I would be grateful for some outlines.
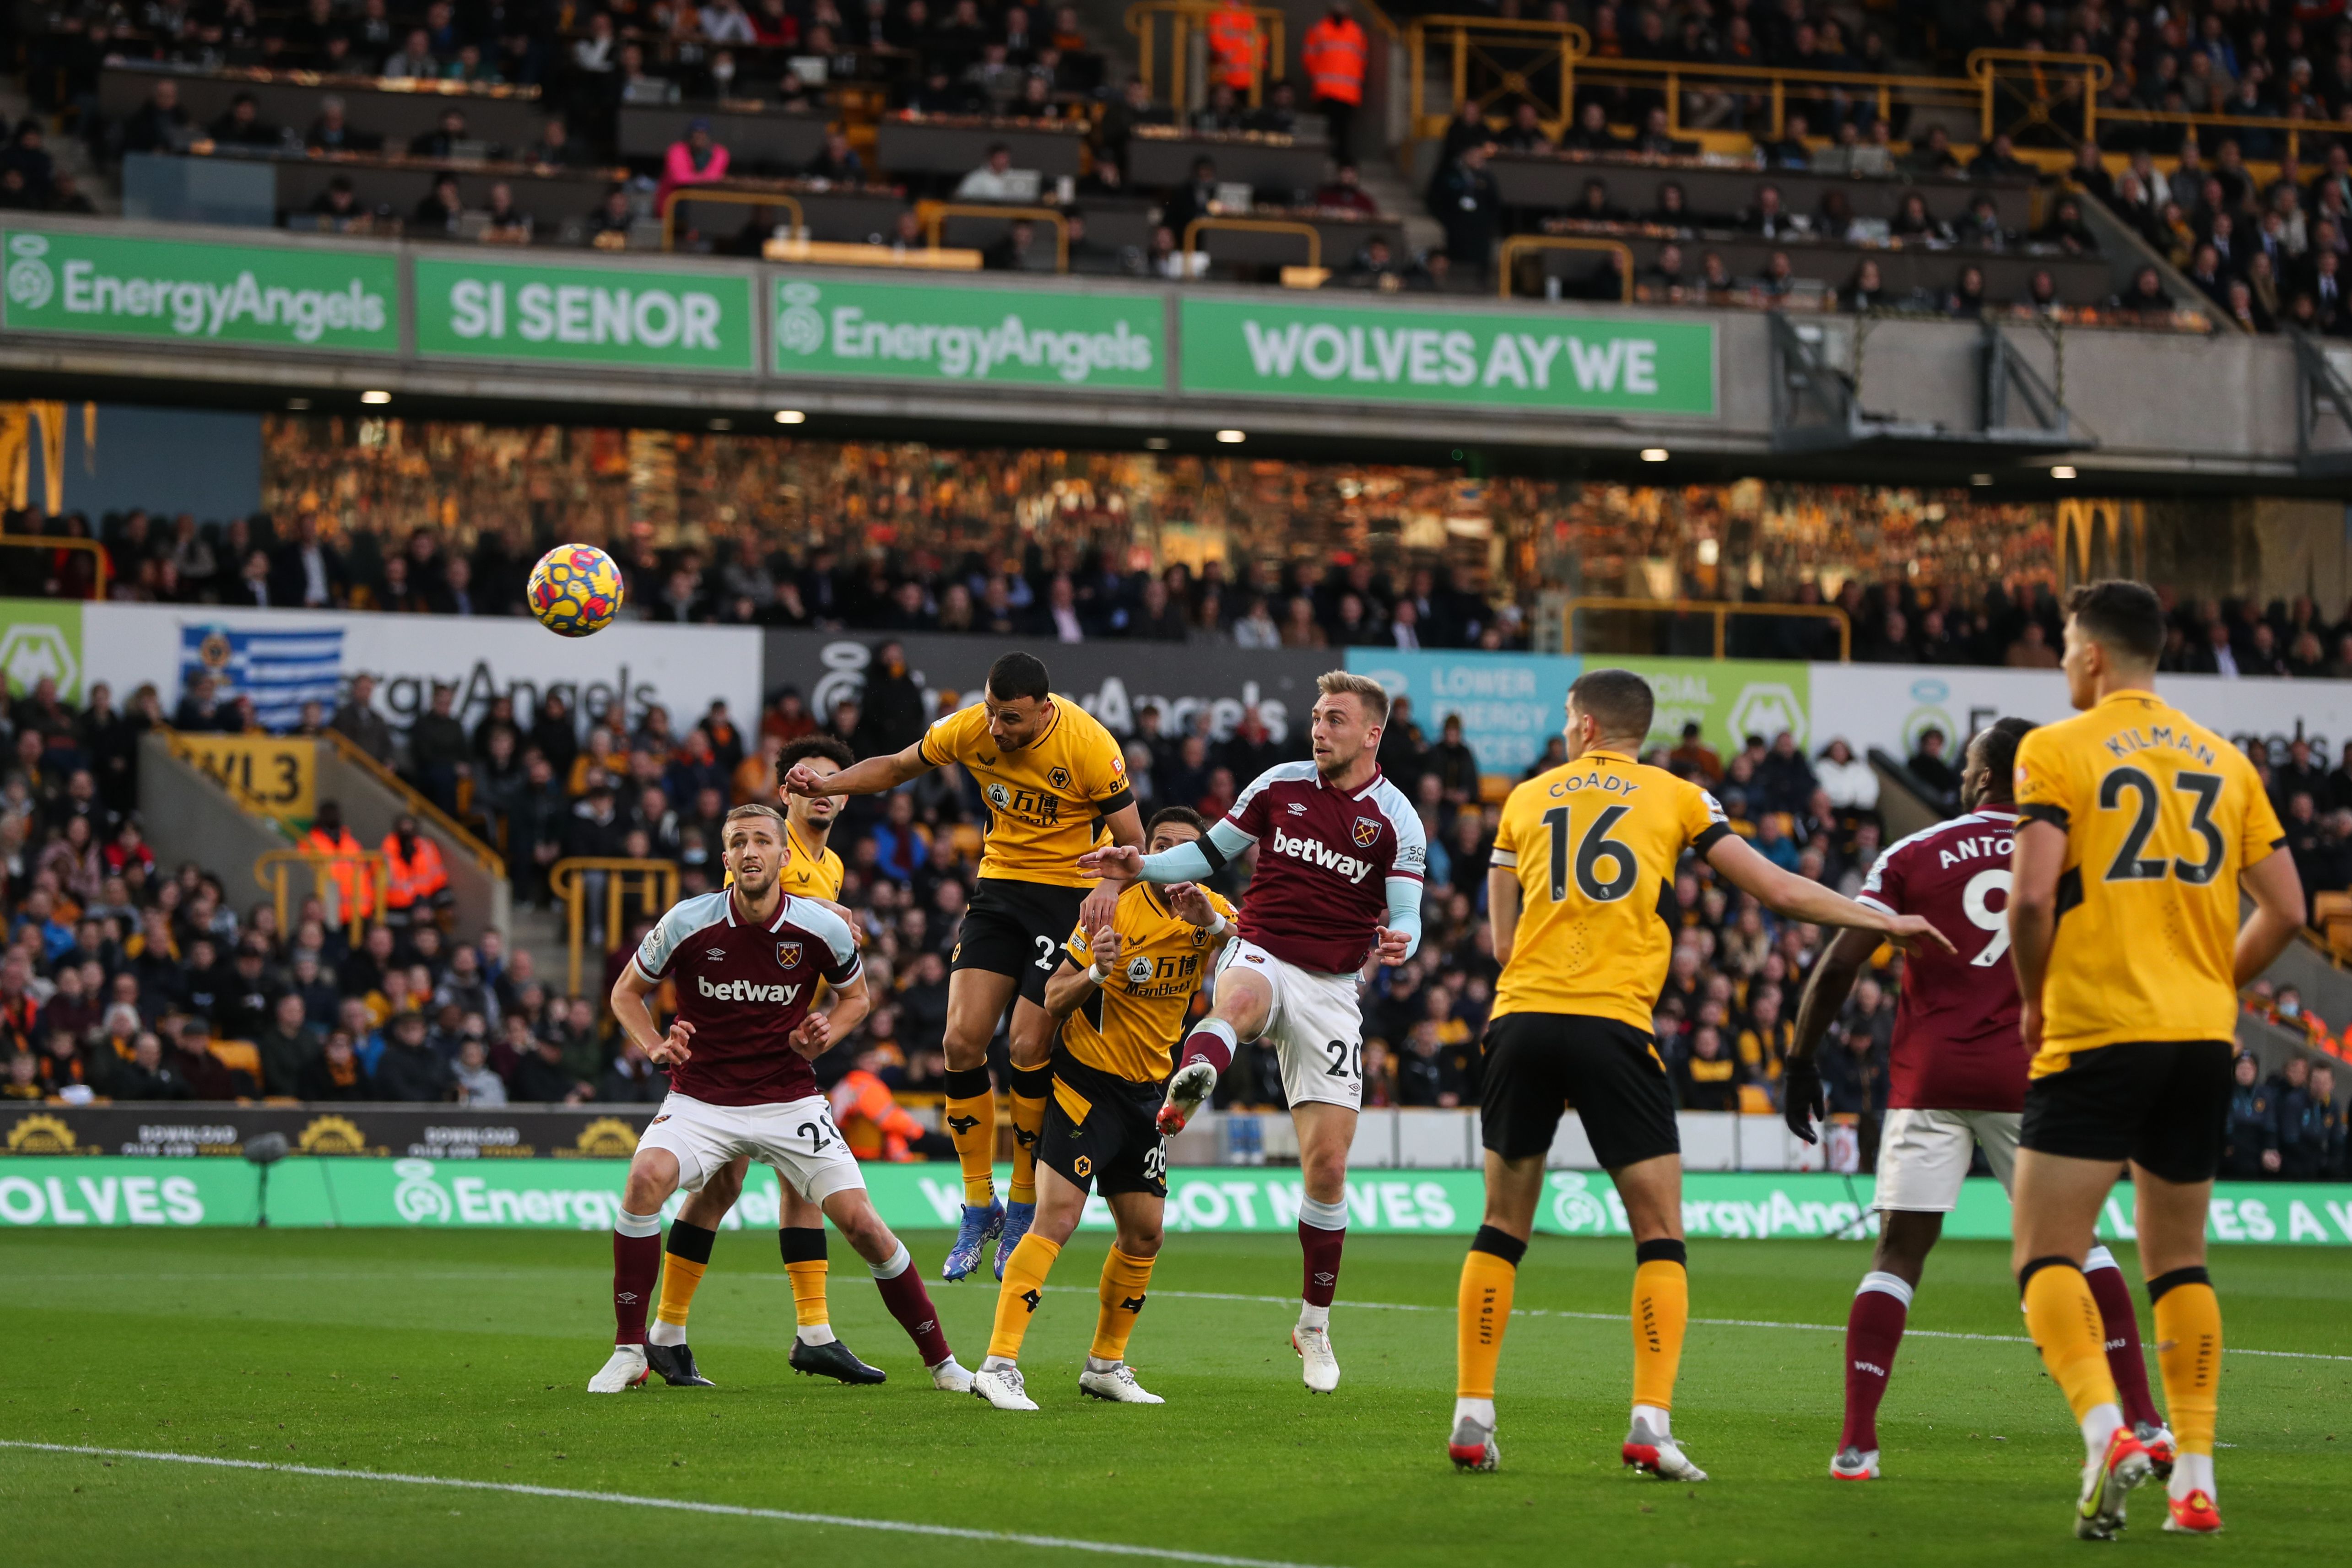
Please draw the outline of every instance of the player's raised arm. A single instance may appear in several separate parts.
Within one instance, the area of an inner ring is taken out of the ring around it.
[[[887,792],[933,769],[937,764],[925,757],[920,741],[892,755],[871,757],[836,773],[821,775],[804,762],[787,771],[782,784],[786,795],[811,797],[841,795],[869,795]]]
[[[1202,837],[1151,856],[1125,844],[1108,844],[1078,856],[1078,869],[1100,877],[1117,877],[1131,882],[1139,878],[1158,887],[1171,882],[1203,882],[1224,868],[1224,864],[1256,841],[1234,825],[1221,819],[1209,825],[1209,831]]]
[[[1066,942],[1060,964],[1046,982],[1043,1005],[1056,1024],[1066,1019],[1099,990],[1110,969],[1118,964],[1122,942],[1114,927],[1106,920],[1088,939],[1083,923]]]
[[[2256,907],[2238,933],[2234,959],[2235,984],[2242,988],[2259,977],[2290,943],[2302,926],[2305,900],[2300,877],[2291,856],[2273,850],[2260,860],[2247,866],[2241,874],[2241,886]]]
[[[1931,942],[1949,952],[1956,952],[1951,942],[1922,916],[1889,913],[1854,901],[1825,887],[1777,867],[1735,834],[1723,834],[1704,853],[1710,866],[1735,886],[1752,894],[1776,913],[1813,923],[1876,932],[1906,948],[1922,941]]]
[[[834,1004],[828,1012],[811,1012],[789,1037],[793,1049],[813,1061],[837,1042],[846,1037],[870,1014],[872,1002],[863,966],[843,984],[833,988]]]
[[[1118,895],[1134,878],[1134,874],[1115,870],[1106,870],[1097,873],[1103,879],[1090,890],[1080,910],[1081,926],[1098,927],[1111,920]],[[1114,847],[1132,850],[1139,861],[1142,858],[1144,837],[1139,809],[1128,791],[1128,803],[1099,818]]]

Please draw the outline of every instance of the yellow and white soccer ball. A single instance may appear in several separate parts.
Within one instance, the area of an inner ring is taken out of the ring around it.
[[[552,549],[538,562],[530,577],[527,596],[531,612],[546,627],[566,637],[585,637],[602,629],[614,619],[625,601],[624,583],[616,563],[603,549],[582,543],[569,543]]]

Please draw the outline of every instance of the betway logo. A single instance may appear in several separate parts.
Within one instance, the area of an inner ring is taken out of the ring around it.
[[[714,1000],[791,1005],[801,987],[797,985],[765,985],[740,980],[714,983],[705,976],[697,975],[698,988],[702,995]]]
[[[1275,830],[1273,847],[1276,853],[1290,856],[1307,863],[1335,871],[1352,883],[1360,882],[1373,868],[1372,863],[1339,852],[1319,840],[1286,834],[1278,824]]]

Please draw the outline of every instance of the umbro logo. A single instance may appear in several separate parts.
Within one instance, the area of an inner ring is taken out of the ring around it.
[[[1118,1305],[1120,1310],[1131,1312],[1140,1312],[1147,1300],[1145,1296],[1139,1295],[1133,1298],[1122,1299]]]
[[[932,1331],[936,1326],[935,1320],[926,1320],[915,1327],[914,1333],[918,1335],[925,1334]]]
[[[641,1298],[637,1293],[631,1291],[617,1291],[614,1300],[620,1304],[628,1305],[636,1303]]]
[[[1336,1274],[1329,1272],[1318,1272],[1314,1277],[1315,1282],[1321,1286],[1330,1286],[1336,1284]]]
[[[978,1118],[968,1116],[961,1117],[950,1115],[947,1120],[951,1131],[958,1136],[967,1134],[978,1125]]]
[[[1021,1295],[1020,1300],[1024,1302],[1030,1312],[1036,1310],[1042,1300],[1042,1296],[1039,1290],[1034,1288]]]
[[[1294,816],[1304,816],[1307,809],[1307,804],[1299,802],[1292,802],[1287,804],[1287,810]]]
[[[723,948],[712,948],[706,951],[706,960],[712,963],[723,962],[727,956],[726,952]]]

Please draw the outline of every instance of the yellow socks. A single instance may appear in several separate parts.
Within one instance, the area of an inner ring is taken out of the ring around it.
[[[1680,1239],[1662,1238],[1638,1244],[1632,1306],[1632,1322],[1634,1351],[1633,1405],[1670,1412],[1688,1321],[1688,1292],[1685,1244]]]
[[[2214,1446],[2221,1345],[2221,1321],[2218,1300],[2204,1267],[2193,1267],[2169,1272],[2148,1282],[2160,1372],[2169,1418],[2181,1454],[2210,1456]]]
[[[1035,1170],[1038,1142],[1052,1082],[1050,1068],[1012,1069],[1010,1103],[1015,1145],[1008,1201],[1017,1204],[1035,1203]]]
[[[1115,1246],[1108,1251],[1098,1285],[1099,1308],[1097,1331],[1088,1354],[1104,1363],[1123,1361],[1127,1344],[1143,1304],[1155,1258],[1139,1258],[1124,1253]]]
[[[1007,1265],[1002,1281],[989,1351],[990,1357],[1016,1362],[1031,1318],[1041,1301],[1043,1286],[1062,1247],[1033,1232],[1023,1238]]]
[[[656,1322],[681,1328],[687,1322],[692,1300],[706,1269],[715,1238],[715,1231],[677,1220],[671,1225],[666,1245],[656,1318]]]
[[[822,1226],[810,1227],[786,1226],[778,1229],[780,1249],[790,1282],[800,1338],[813,1343],[823,1343],[831,1339],[827,1291],[829,1266],[826,1256],[825,1236]]]
[[[994,1148],[995,1102],[988,1069],[985,1065],[969,1069],[950,1069],[944,1076],[946,1123],[959,1160],[968,1205],[985,1206],[994,1200],[992,1168]]]
[[[1465,1258],[1457,1295],[1457,1398],[1492,1401],[1496,1371],[1514,1293],[1517,1268],[1528,1243],[1490,1226],[1481,1226]]]
[[[2060,1384],[2088,1443],[2104,1449],[2104,1434],[2095,1438],[2094,1427],[2113,1430],[2099,1415],[2100,1406],[2117,1407],[2118,1395],[2105,1355],[2104,1321],[2093,1292],[2078,1263],[2061,1256],[2031,1260],[2020,1273],[2025,1324],[2053,1378]]]

